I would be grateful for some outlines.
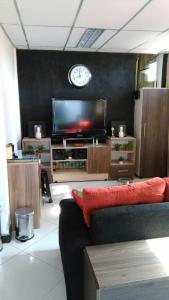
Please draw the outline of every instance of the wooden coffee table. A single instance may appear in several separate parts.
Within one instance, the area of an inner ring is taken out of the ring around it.
[[[153,300],[169,300],[169,238],[160,238],[158,239],[153,239],[127,242],[112,244],[93,246],[89,246],[85,248],[84,253],[85,260],[84,265],[84,299],[87,300]]]

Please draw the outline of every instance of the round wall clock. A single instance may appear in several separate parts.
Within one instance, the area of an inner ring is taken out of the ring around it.
[[[80,64],[78,64],[71,67],[68,73],[68,78],[70,83],[75,86],[78,87],[83,87],[87,85],[90,81],[92,77],[90,70],[84,65]]]

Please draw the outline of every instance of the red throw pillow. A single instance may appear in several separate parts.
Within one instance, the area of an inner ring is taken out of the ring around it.
[[[83,205],[82,192],[78,190],[74,189],[72,191],[72,196],[75,201],[79,207],[83,210]]]
[[[155,203],[162,202],[164,199],[165,181],[162,179],[157,177],[143,182],[132,183],[128,185],[99,188],[83,188],[83,211],[85,222],[89,227],[90,224],[90,215],[94,210],[114,206],[134,204]]]
[[[166,186],[164,194],[164,200],[165,202],[169,202],[169,177],[165,177],[167,178],[162,178],[165,180]]]

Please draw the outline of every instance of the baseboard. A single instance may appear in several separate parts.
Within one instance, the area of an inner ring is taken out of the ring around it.
[[[9,234],[7,235],[3,235],[1,236],[2,242],[3,243],[9,243],[11,241],[12,237],[12,227],[10,224]]]

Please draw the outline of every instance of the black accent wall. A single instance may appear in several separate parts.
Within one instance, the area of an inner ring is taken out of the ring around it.
[[[46,127],[47,135],[51,135],[52,125],[52,116],[51,97],[62,99],[87,99],[91,100],[98,99],[107,99],[107,129],[110,134],[111,120],[125,120],[127,123],[128,134],[133,134],[133,120],[134,98],[135,80],[136,58],[136,54],[125,54],[81,52],[42,51],[36,50],[17,50],[17,59],[19,86],[22,136],[28,136],[28,121],[45,121]],[[73,64],[84,64],[91,70],[92,78],[88,86],[81,88],[72,87],[68,81],[68,71]]]

